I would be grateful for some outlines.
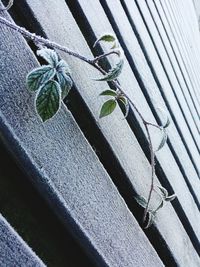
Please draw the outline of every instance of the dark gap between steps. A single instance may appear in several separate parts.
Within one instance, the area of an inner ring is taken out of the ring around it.
[[[47,266],[55,266],[60,267],[67,266],[71,267],[94,266],[83,252],[79,245],[78,245],[53,213],[42,197],[34,187],[30,181],[26,176],[19,168],[1,141],[0,142],[0,156],[1,160],[0,169],[0,212],[14,228],[27,244],[31,247]]]
[[[142,78],[135,64],[129,51],[128,50],[124,41],[120,34],[120,32],[117,25],[107,4],[105,0],[100,0],[100,2],[117,36],[120,42],[125,53],[125,55],[129,63],[142,90],[156,120],[158,124],[161,124],[160,120],[152,103],[147,90],[142,80]],[[158,87],[162,97],[167,107],[170,114],[179,134],[181,139],[194,166],[198,174],[198,170],[187,144],[186,143],[183,135],[177,123],[177,122],[176,118],[171,109],[171,107],[163,92],[160,82],[157,76],[150,60],[147,53],[142,40],[134,25],[132,25],[133,32],[136,36],[140,46],[143,52],[148,64],[155,81]]]
[[[157,12],[162,24],[168,39],[170,43],[170,45],[172,49],[178,63],[181,70],[182,74],[185,80],[185,78],[182,68],[180,64],[181,64],[178,59],[173,46],[168,33],[164,23],[161,15],[154,0],[153,1],[153,2]],[[174,39],[175,44],[176,42],[177,49],[179,52],[184,67],[191,85],[193,89],[193,93],[195,90],[194,91],[194,86],[193,84],[187,68],[185,62],[184,62],[182,54],[175,38]],[[168,25],[173,36],[173,32],[166,13],[164,7],[163,9],[162,3],[160,3]],[[198,114],[199,114],[199,112],[198,108],[197,108],[193,98],[191,94],[190,89],[188,89],[188,91],[190,95],[193,100],[194,105]],[[196,95],[195,96],[196,98]]]
[[[128,50],[127,49],[125,44],[121,36],[117,25],[109,9],[105,0],[100,0],[100,1],[109,20],[121,44],[125,52],[127,58],[131,66],[134,66],[133,71],[139,84],[141,83],[142,84],[142,88],[143,94],[146,90],[146,89],[142,81],[140,81],[141,78],[139,72],[136,68],[134,63]],[[199,241],[187,218],[183,209],[180,202],[176,199],[176,201],[173,201],[172,204],[177,214],[185,229],[188,234],[193,245],[197,251],[200,256],[200,246]],[[156,167],[156,174],[159,180],[164,187],[166,187],[169,192],[173,190],[164,173],[160,165],[159,166],[157,162]],[[130,127],[134,130],[135,127],[133,121],[130,123]],[[170,140],[168,140],[168,143],[171,150],[172,146]],[[148,104],[152,104],[149,98],[147,98]],[[139,35],[136,31],[136,37],[140,39]],[[159,121],[155,116],[155,120],[156,119],[158,124],[160,123],[160,119]],[[153,115],[155,112],[154,107],[153,110]],[[142,147],[145,152],[146,148]],[[144,47],[142,44],[142,51]],[[199,208],[199,204],[198,202],[198,206]],[[136,69],[136,74],[135,72]]]
[[[159,51],[156,46],[155,42],[153,38],[150,30],[142,13],[139,5],[137,1],[135,1],[136,4],[141,17],[147,30],[153,45],[159,58],[160,62],[162,66],[168,81],[173,92],[175,98],[183,116],[191,135],[198,151],[200,151],[198,145],[190,127],[188,123],[188,121],[183,111],[183,109],[178,98],[175,93],[175,89],[172,84],[172,83],[168,74],[161,56]],[[172,64],[171,60],[169,56],[162,38],[161,37],[161,42],[162,42],[166,53],[171,65],[175,76],[180,87],[182,93],[184,97],[191,115],[198,132],[198,129],[194,118],[184,94],[179,80]],[[127,7],[124,3],[124,0],[121,0],[122,5],[132,27],[133,28],[135,28],[133,19],[130,16]],[[147,7],[149,11],[148,5],[147,3]],[[152,17],[153,21],[155,20]]]
[[[178,81],[183,93],[185,100],[187,103],[189,109],[193,118],[193,120],[196,126],[198,132],[200,133],[199,129],[198,128],[197,123],[192,114],[192,113],[191,109],[184,92],[181,86],[180,81],[177,74],[175,69],[173,65],[173,63],[171,59],[165,44],[159,29],[155,19],[149,6],[148,2],[145,3],[147,3],[147,7],[149,11],[151,17],[155,26],[159,36],[161,40],[168,57],[171,65]],[[187,91],[191,91],[190,90],[183,74],[181,70],[180,66],[177,61],[177,57],[175,57],[176,61],[181,73],[182,78],[183,76],[184,83],[187,89]],[[198,113],[196,109],[196,108],[190,93],[190,98],[194,107],[195,111],[196,111],[198,117]],[[166,34],[166,36],[168,40],[168,36]],[[172,50],[172,51],[174,55],[173,48]],[[122,0],[123,2],[125,1],[123,0]],[[145,23],[145,20],[144,21]],[[146,26],[146,23],[145,24]],[[170,45],[170,42],[169,43]]]

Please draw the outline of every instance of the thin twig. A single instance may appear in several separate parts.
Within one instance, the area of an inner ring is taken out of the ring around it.
[[[146,131],[148,136],[149,146],[150,151],[151,155],[151,182],[150,189],[149,193],[146,207],[144,211],[143,220],[143,222],[145,222],[147,214],[149,207],[150,202],[152,193],[154,189],[154,185],[155,169],[155,154],[153,148],[152,141],[150,135],[149,128],[148,130],[148,126],[149,125],[145,124]]]
[[[114,54],[119,55],[119,52],[115,50],[113,50],[107,53],[101,54],[103,55],[98,56],[93,59],[93,63],[96,63],[100,60],[110,55]]]
[[[111,54],[117,53],[116,51],[112,51],[99,56],[93,59],[89,59],[84,56],[79,54],[79,53],[73,51],[66,47],[49,40],[30,32],[24,28],[19,26],[0,16],[0,23],[20,33],[24,36],[32,40],[38,44],[41,44],[48,47],[60,50],[89,64],[95,68],[104,75],[108,73],[102,69],[98,64],[97,62],[101,59],[106,57]],[[141,119],[145,127],[149,144],[149,147],[151,155],[151,183],[149,192],[148,196],[147,205],[144,212],[143,221],[147,220],[146,219],[147,214],[152,194],[154,187],[155,165],[155,154],[153,148],[152,142],[148,126],[152,126],[157,128],[161,130],[163,128],[160,126],[146,121],[141,113],[138,109],[135,104],[130,98],[124,91],[117,80],[114,80],[110,82],[126,97],[129,102]]]
[[[13,6],[14,2],[14,0],[9,0],[8,5],[5,7],[0,8],[0,11],[7,11]]]

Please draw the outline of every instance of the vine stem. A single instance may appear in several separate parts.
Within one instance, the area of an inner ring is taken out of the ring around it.
[[[35,34],[30,32],[24,28],[17,25],[1,16],[0,17],[0,23],[18,32],[24,36],[30,39],[37,44],[41,44],[48,47],[52,48],[57,49],[64,52],[89,64],[95,68],[104,75],[108,73],[102,69],[98,64],[99,60],[108,56],[112,54],[119,54],[114,50],[112,51],[101,55],[95,58],[91,59],[89,59],[82,55],[69,49],[66,47]],[[161,130],[163,128],[162,127],[156,124],[151,123],[145,120],[143,116],[135,104],[130,98],[124,91],[121,86],[117,80],[114,80],[110,82],[126,97],[129,102],[141,119],[145,127],[147,135],[149,146],[151,157],[151,183],[146,206],[143,217],[143,222],[145,222],[150,202],[153,190],[154,190],[155,167],[155,155],[149,130],[149,128],[147,127],[151,126],[155,127]],[[9,4],[5,9],[0,9],[0,11],[4,10],[9,8]],[[12,0],[11,3],[12,5]]]

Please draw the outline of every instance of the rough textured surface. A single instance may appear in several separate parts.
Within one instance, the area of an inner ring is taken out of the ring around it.
[[[77,60],[62,54],[63,58],[67,59],[72,71],[72,75],[77,87],[87,104],[96,120],[98,125],[111,146],[119,161],[137,192],[143,195],[147,195],[149,184],[149,177],[150,169],[147,161],[138,144],[137,140],[128,126],[125,120],[120,120],[121,115],[118,110],[109,118],[98,120],[98,117],[101,100],[98,96],[102,89],[106,89],[106,84],[90,81],[89,78],[98,77],[99,74],[86,65],[84,67]],[[89,57],[93,57],[92,56],[75,22],[63,1],[59,1],[59,6],[52,1],[40,3],[39,2],[27,1],[35,16],[42,26],[43,30],[50,39],[55,40],[70,47]],[[184,266],[185,262],[190,263],[192,261],[194,266],[198,266],[199,260],[188,237],[172,207],[170,205],[165,207],[164,211],[158,217],[157,226],[161,234],[165,239],[169,247],[180,266]],[[143,110],[150,121],[154,121],[152,114],[145,100],[130,68],[126,60],[120,80],[123,84],[130,96],[134,98],[137,105]],[[97,1],[80,1],[80,4],[88,11],[87,16],[95,32],[98,36],[105,32],[111,32],[112,30],[101,7]],[[173,171],[182,179],[177,167],[174,162],[172,167],[168,169],[168,162],[165,157],[166,170],[172,175]],[[188,200],[196,213],[191,216],[199,216],[194,203],[189,193],[187,192]],[[53,27],[49,23],[44,13],[55,19],[51,21]],[[101,24],[99,24],[99,19],[93,15],[97,12],[101,18]],[[182,252],[187,242],[187,254]],[[165,148],[163,155],[167,154],[169,149]],[[174,158],[169,157],[170,165]],[[169,217],[171,218],[171,222],[166,225]],[[187,203],[187,197],[185,197],[184,203]],[[59,23],[56,19],[59,14]],[[187,190],[183,181],[182,185]],[[132,156],[137,154],[137,158]],[[112,132],[110,129],[116,129]],[[143,177],[142,181],[139,177]],[[155,137],[156,140],[156,133],[154,133]],[[183,245],[182,249],[179,247]]]
[[[166,1],[161,2],[159,0],[157,4],[155,1],[156,5],[161,5],[162,11],[166,14],[164,15],[167,20],[168,27],[170,27],[171,34],[172,34],[178,48],[182,57],[182,59],[191,81],[193,85],[192,92],[193,93],[195,97],[197,102],[200,103],[198,97],[197,91],[199,87],[198,75],[195,73],[196,71],[194,67],[196,64],[196,56],[194,59],[194,55],[191,54],[191,48],[186,44],[186,40],[184,38],[185,34],[183,30],[184,29],[179,28],[177,18],[174,18],[171,11],[170,4],[169,2],[164,2]],[[183,31],[182,34],[179,32]],[[179,11],[178,13],[177,17],[178,15],[179,17]],[[189,56],[190,53],[190,58]],[[191,62],[192,59],[192,64]]]
[[[178,169],[178,166],[175,166],[176,164],[171,165],[172,169],[173,169],[172,173],[169,173],[168,162],[166,164],[166,157],[168,153],[163,151],[161,151],[158,156],[158,159],[170,182],[173,187],[175,192],[180,196],[180,201],[183,206],[185,211],[188,210],[190,213],[191,209],[191,205],[188,201],[184,202],[186,198],[186,192],[188,191],[188,198],[190,193],[187,188],[187,186],[184,182],[183,176]],[[144,46],[147,50],[149,58],[155,65],[155,70],[162,69],[161,63],[160,64],[151,40],[145,27],[136,5],[135,5],[133,1],[125,0],[130,15],[135,26],[139,33],[143,41],[145,39]],[[194,170],[191,165],[190,170],[194,171],[192,176],[190,171],[187,168],[185,171],[187,175],[187,179],[193,188],[192,190],[200,204],[200,191],[199,178]],[[148,16],[148,12],[146,4],[143,0],[138,2],[144,16],[146,18],[147,24],[151,30],[152,37],[155,37],[156,32],[151,22],[151,18]],[[161,54],[164,66],[168,66],[167,71],[171,69],[165,61],[166,60],[165,53],[160,46],[158,50]],[[193,125],[192,129],[197,131],[196,132],[195,140],[199,143],[199,135],[195,125]],[[159,45],[160,43],[159,37],[156,35],[157,38],[155,40],[156,45]],[[158,77],[160,81],[162,80],[165,75],[164,73],[161,74]],[[171,153],[168,154],[170,159],[173,157]],[[178,86],[176,83],[175,90],[178,91]],[[196,207],[196,213],[198,217],[199,212]],[[192,119],[188,113],[189,118],[187,118],[188,121]],[[194,222],[196,222],[196,214],[194,217]],[[173,178],[176,171],[176,179]],[[181,99],[180,92],[178,99]],[[196,229],[200,228],[196,224]],[[188,213],[188,218],[192,218],[191,217]],[[173,74],[170,72],[169,77]],[[200,160],[199,156],[196,160]],[[181,197],[178,192],[182,195]],[[164,80],[166,81],[166,76]],[[169,89],[169,91],[173,89]],[[171,124],[169,128],[171,128]]]
[[[167,33],[163,24],[156,9],[156,7],[153,1],[147,1],[147,6],[149,9],[149,14],[151,13],[152,20],[154,21],[155,25],[154,27],[156,27],[161,40],[162,40],[164,46],[172,65],[175,72],[178,80],[183,91],[183,93],[194,118],[194,122],[200,131],[200,125],[198,124],[199,116],[199,106],[195,106],[197,104],[193,98],[192,92],[192,85],[186,71],[185,70],[179,54],[176,46],[174,47],[173,48],[172,41],[172,36],[169,37],[168,33]],[[149,18],[148,12],[145,12],[146,16],[144,14],[145,20],[146,22],[149,22],[149,20],[147,21],[147,18]],[[150,20],[150,24],[151,22],[151,18]]]
[[[144,1],[138,1],[138,5],[140,10],[145,20],[143,23],[142,17],[140,17],[139,11],[136,5],[132,2],[128,0],[124,0],[127,4],[129,12],[139,34],[144,44],[144,49],[146,49],[149,59],[152,63],[152,66],[160,82],[165,84],[165,87],[169,89],[165,91],[166,98],[170,100],[169,101],[170,107],[174,103],[183,115],[185,121],[187,125],[191,135],[196,144],[196,145],[200,146],[200,138],[198,130],[196,124],[199,119],[195,111],[195,118],[190,111],[190,106],[193,107],[192,103],[188,104],[186,96],[183,94],[183,90],[181,85],[174,70],[173,66],[166,52],[165,47],[161,40],[158,32],[157,31],[148,9],[147,3]],[[146,28],[144,22],[147,25],[147,30]],[[149,2],[153,5],[152,1]],[[149,32],[151,35],[150,37]]]
[[[28,72],[37,65],[36,59],[21,36],[9,29],[0,25],[0,38],[5,41],[0,44],[1,57],[0,74],[0,104],[1,108],[0,117],[1,136],[15,155],[18,160],[32,179],[33,182],[62,220],[70,229],[100,266],[139,266],[164,266],[129,210],[87,141],[84,137],[70,113],[63,106],[60,111],[52,120],[42,125],[34,110],[32,97],[25,87],[25,78]],[[42,4],[43,18],[45,11],[44,5],[53,8],[55,1],[48,1],[44,2],[32,1],[32,3]],[[58,5],[61,13],[58,17],[65,13],[65,4],[62,0]]]
[[[117,25],[117,28],[121,36],[121,40],[125,43],[124,48],[130,53],[128,54],[129,62],[134,70],[133,62],[138,71],[142,81],[145,87],[143,89],[149,98],[154,109],[157,113],[158,117],[163,117],[160,114],[159,109],[166,111],[169,109],[172,109],[167,114],[171,121],[171,125],[168,129],[168,135],[171,142],[176,152],[178,149],[178,142],[183,144],[187,147],[187,151],[190,156],[193,163],[195,167],[199,171],[199,153],[185,122],[182,114],[177,104],[173,95],[172,91],[170,91],[166,79],[165,74],[158,80],[162,88],[158,88],[158,84],[154,78],[153,72],[150,68],[136,37],[133,33],[132,27],[131,27],[123,9],[118,1],[115,4],[111,1],[107,1],[107,6],[112,12],[113,19]],[[124,27],[126,27],[126,31],[123,31]],[[157,68],[161,71],[163,69]],[[142,41],[145,43],[145,40]],[[123,20],[121,19],[123,16]]]
[[[35,254],[19,236],[15,231],[2,216],[1,214],[0,216],[0,266],[5,267],[12,267],[16,266],[23,267],[43,267],[45,266],[42,262]]]

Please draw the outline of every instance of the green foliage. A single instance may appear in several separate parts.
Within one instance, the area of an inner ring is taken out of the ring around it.
[[[115,42],[116,41],[116,37],[112,34],[108,34],[110,33],[106,34],[105,34],[98,38],[94,44],[93,47],[95,47],[100,41],[109,42]]]
[[[166,144],[167,140],[167,134],[164,128],[162,130],[162,138],[160,143],[156,151],[154,152],[157,152],[162,149],[165,144]]]
[[[37,51],[37,55],[41,57],[49,63],[52,67],[56,67],[59,61],[59,59],[57,53],[53,50],[48,48],[43,48]]]
[[[139,195],[135,197],[136,202],[141,206],[144,208],[146,208],[147,204],[147,201],[143,198],[145,197],[143,197]]]
[[[43,122],[54,116],[59,109],[61,102],[61,88],[57,81],[50,80],[41,87],[37,95],[36,102],[36,109]]]
[[[176,195],[174,194],[165,198],[165,201],[171,202],[172,201],[176,198]]]
[[[168,197],[168,193],[166,189],[165,188],[161,186],[157,186],[160,190],[163,198],[166,199],[164,198]]]
[[[49,64],[44,66],[39,67],[31,71],[27,76],[26,82],[27,86],[30,91],[38,91],[35,102],[36,104],[36,110],[39,116],[41,117],[42,121],[46,121],[55,115],[59,109],[61,104],[61,100],[67,96],[73,84],[73,82],[70,76],[70,72],[68,64],[63,60],[59,60],[58,56],[54,50],[46,48],[43,48],[39,50],[38,49],[37,54],[45,59]]]
[[[28,89],[31,91],[37,91],[40,87],[41,86],[48,81],[54,77],[56,72],[54,68],[51,67],[53,66],[48,65],[47,66],[43,66],[35,69],[28,74],[26,82],[27,82]]]
[[[104,117],[111,114],[114,110],[116,108],[116,104],[117,104],[116,100],[112,99],[111,99],[107,101],[102,105],[102,107],[100,113],[100,118]]]
[[[148,213],[148,217],[147,224],[144,228],[146,229],[150,227],[151,225],[152,227],[152,223],[153,224],[155,220],[156,214],[155,212],[149,211]]]
[[[57,72],[57,75],[56,73],[58,81],[61,87],[62,93],[62,99],[64,99],[68,94],[73,84],[73,83],[70,77],[66,74],[62,72]]]
[[[170,124],[170,120],[167,116],[167,121],[166,122],[163,126],[163,128],[167,128]]]
[[[112,96],[116,97],[117,96],[117,92],[113,90],[107,90],[103,91],[100,95],[101,96]]]
[[[116,64],[116,66],[111,69],[103,78],[94,79],[94,80],[99,81],[112,81],[118,78],[119,75],[121,74],[124,62],[123,59],[119,59],[121,60]]]

